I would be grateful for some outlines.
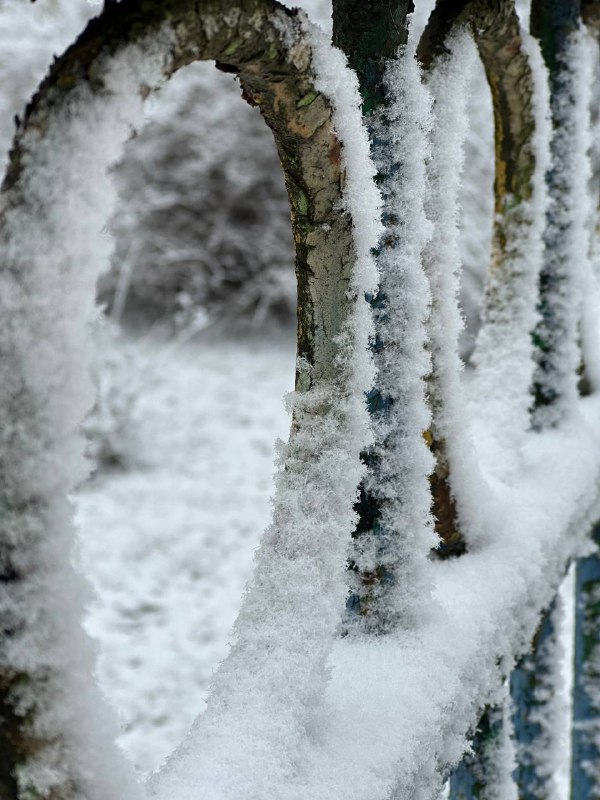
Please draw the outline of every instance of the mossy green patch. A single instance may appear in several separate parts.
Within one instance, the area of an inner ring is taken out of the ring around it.
[[[296,105],[299,108],[310,106],[316,99],[318,97],[318,93],[314,91],[310,91],[299,100]]]

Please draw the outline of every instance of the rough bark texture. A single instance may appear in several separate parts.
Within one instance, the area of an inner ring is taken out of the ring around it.
[[[584,0],[581,4],[581,15],[584,23],[597,34],[600,33],[600,4],[599,0]]]
[[[70,91],[86,83],[96,97],[104,94],[103,71],[112,57],[130,44],[149,40],[167,24],[174,36],[170,51],[165,53],[165,77],[195,60],[214,60],[220,68],[238,74],[247,101],[258,106],[276,139],[290,200],[298,282],[298,352],[303,366],[297,371],[297,389],[304,392],[316,382],[333,378],[338,371],[336,335],[340,332],[353,302],[347,291],[355,256],[350,219],[339,211],[343,180],[339,141],[332,132],[331,109],[326,99],[315,90],[310,49],[303,36],[298,14],[270,0],[107,0],[101,16],[92,21],[76,43],[54,64],[22,119],[3,186],[4,211],[28,206],[26,179],[29,168],[35,167],[36,152],[28,152],[27,131],[34,129],[43,133],[51,119],[69,103]],[[59,701],[51,695],[52,677],[42,671],[30,674],[12,669],[0,643],[0,793],[2,800],[25,800],[14,777],[17,766],[53,750],[66,780],[39,800],[80,800],[83,794],[77,773],[70,774],[69,749],[57,732],[37,725],[35,703],[26,717],[20,714],[18,704],[22,685],[46,708]],[[9,595],[13,586],[23,587],[33,577],[20,569],[11,545],[0,533],[0,584]],[[37,507],[41,519],[49,515],[53,497],[13,497],[3,498],[15,516],[24,505]],[[1,619],[3,641],[19,636],[27,621]],[[0,461],[1,478],[14,466]]]
[[[399,47],[407,41],[407,14],[413,11],[414,7],[412,0],[376,0],[366,3],[361,0],[334,0],[332,13],[333,23],[333,43],[347,55],[350,67],[357,73],[363,102],[363,110],[366,115],[386,104],[386,93],[383,79],[387,60],[395,58]]]
[[[507,235],[503,218],[510,207],[530,199],[532,194],[532,179],[535,166],[535,159],[532,147],[532,138],[535,128],[535,121],[533,109],[533,80],[529,63],[522,44],[519,20],[513,3],[500,1],[495,3],[473,3],[470,7],[472,29],[491,89],[494,112],[495,134],[495,212],[501,217],[495,222],[493,268],[501,269],[507,244]]]
[[[450,54],[447,45],[449,37],[458,24],[466,24],[466,13],[471,0],[438,0],[419,41],[417,49],[417,57],[420,63],[425,70],[431,69],[436,61],[440,56]]]

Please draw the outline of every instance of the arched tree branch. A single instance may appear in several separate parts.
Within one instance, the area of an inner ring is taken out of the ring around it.
[[[419,50],[424,64],[432,68],[445,48],[446,37],[458,25],[466,26],[473,36],[488,79],[493,103],[495,134],[495,213],[491,260],[482,315],[483,322],[473,358],[481,394],[490,400],[485,405],[481,430],[492,431],[502,447],[517,448],[529,424],[530,389],[533,370],[531,334],[536,322],[537,284],[542,255],[540,241],[544,223],[545,198],[543,175],[545,170],[544,123],[543,108],[538,109],[541,91],[535,84],[530,53],[522,37],[518,15],[512,0],[473,0],[450,9],[444,2],[433,14],[421,40]]]
[[[86,234],[74,233],[88,209],[72,209],[66,197],[76,184],[104,173],[70,175],[70,157],[95,136],[95,125],[105,132],[113,126],[125,135],[129,110],[153,89],[155,83],[196,60],[207,59],[238,75],[248,101],[258,106],[275,137],[290,199],[298,281],[298,391],[319,390],[319,399],[302,412],[318,418],[331,414],[320,444],[298,435],[291,450],[306,483],[306,463],[328,452],[328,437],[346,412],[331,410],[331,396],[352,400],[348,364],[343,357],[348,338],[340,340],[358,303],[352,277],[356,256],[351,217],[342,210],[344,175],[340,141],[332,130],[332,104],[316,87],[311,48],[300,16],[272,0],[107,0],[103,12],[52,67],[21,121],[3,186],[0,237],[3,252],[0,279],[5,319],[0,341],[5,370],[0,405],[4,426],[0,442],[1,513],[0,552],[0,790],[3,800],[112,800],[136,794],[132,775],[105,763],[109,734],[85,717],[89,705],[99,706],[91,685],[91,656],[70,658],[70,650],[87,647],[77,630],[78,597],[73,595],[68,553],[70,524],[65,495],[81,477],[80,446],[73,419],[82,417],[90,397],[73,401],[64,385],[78,392],[85,363],[78,344],[94,311],[90,307],[97,272],[87,266]],[[356,450],[356,470],[349,473],[346,495],[340,503],[340,537],[330,556],[344,566],[343,528],[352,529],[352,502],[360,475],[358,455],[360,444],[348,442],[348,457]],[[298,648],[298,671],[308,682],[306,692],[316,691],[302,660],[323,658],[322,644],[292,637],[281,646]],[[343,602],[343,578],[331,582],[328,616],[319,610],[321,629],[309,631],[309,638],[337,625],[336,602]],[[284,570],[298,555],[281,530],[272,537]],[[281,618],[288,619],[296,597],[281,577]],[[51,307],[70,284],[73,288],[72,311]],[[136,63],[111,71],[134,46],[139,48]],[[331,474],[321,473],[324,493],[341,491]],[[316,573],[326,567],[306,543]],[[100,149],[105,168],[119,151]],[[103,212],[91,225],[89,236],[95,235],[103,220]],[[278,513],[283,532],[289,516],[283,506]],[[79,187],[80,203],[87,204],[86,192]],[[26,317],[33,329],[19,330]],[[306,707],[301,685],[299,707]],[[82,697],[93,698],[82,711]],[[354,421],[350,438],[361,428]],[[315,591],[316,605],[325,600]],[[328,533],[338,524],[330,519]],[[294,465],[285,480],[293,480]]]

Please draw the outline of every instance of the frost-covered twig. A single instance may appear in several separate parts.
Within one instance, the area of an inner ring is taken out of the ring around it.
[[[428,163],[428,186],[426,212],[433,225],[433,234],[424,251],[423,264],[431,289],[431,307],[427,325],[428,345],[431,355],[431,368],[428,377],[428,395],[432,417],[428,437],[436,462],[430,478],[436,530],[441,539],[438,553],[442,558],[461,555],[476,537],[469,506],[481,502],[482,492],[466,412],[466,396],[461,378],[462,364],[458,350],[463,321],[458,302],[458,295],[461,267],[459,250],[458,195],[463,163],[463,147],[468,125],[466,114],[467,93],[475,54],[467,33],[456,30],[444,44],[444,52],[431,59],[425,58],[427,86],[432,95],[434,122],[431,135],[431,151]],[[426,34],[419,44],[422,52]]]
[[[589,277],[589,220],[595,209],[587,187],[590,177],[590,111],[593,68],[591,43],[580,26],[577,3],[563,4],[560,9],[548,4],[534,2],[532,6],[532,32],[540,41],[542,52],[549,74],[552,118],[551,161],[547,179],[550,201],[544,238],[544,261],[540,279],[540,305],[541,319],[535,330],[536,358],[534,423],[537,428],[558,424],[572,409],[578,393],[578,371],[581,365],[580,326],[582,315],[582,295]]]
[[[543,616],[529,653],[517,664],[511,674],[510,682],[512,703],[512,716],[517,759],[515,773],[520,798],[524,800],[536,800],[540,798],[558,800],[560,793],[557,776],[568,745],[567,738],[568,723],[562,683],[564,679],[561,669],[563,658],[561,638],[564,638],[564,611],[562,599],[557,595],[550,608]]]
[[[529,427],[530,392],[533,379],[533,349],[531,334],[537,321],[538,282],[543,252],[542,239],[546,208],[545,173],[548,161],[547,91],[537,52],[521,29],[513,2],[502,2],[500,14],[482,9],[473,19],[474,34],[490,85],[494,107],[496,148],[495,189],[495,218],[492,259],[488,276],[482,324],[473,358],[476,368],[474,398],[486,398],[479,412],[478,435],[486,435],[486,429],[492,431],[503,448],[517,454],[524,435]]]
[[[423,564],[435,542],[430,519],[430,499],[427,477],[433,466],[422,435],[429,423],[424,378],[430,368],[425,346],[425,325],[429,304],[429,287],[422,270],[420,256],[431,229],[424,214],[425,162],[428,150],[427,135],[430,123],[430,97],[422,85],[412,49],[405,50],[408,3],[399,3],[392,8],[386,0],[367,5],[353,0],[334,2],[334,42],[344,49],[359,78],[365,123],[368,127],[384,203],[383,214],[385,233],[377,253],[380,281],[378,289],[370,298],[375,318],[373,350],[376,372],[375,385],[367,398],[375,429],[375,446],[363,456],[369,468],[358,504],[359,517],[351,563],[354,575],[349,604],[351,629],[389,634],[396,626],[410,627],[423,616],[431,589],[423,581]]]
[[[575,800],[598,800],[600,794],[600,561],[597,549],[600,545],[600,528],[597,524],[593,533],[593,541],[596,551],[577,562],[575,584],[575,626],[572,743],[571,778],[571,797]]]

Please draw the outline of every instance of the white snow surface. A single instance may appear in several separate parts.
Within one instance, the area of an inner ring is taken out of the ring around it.
[[[478,552],[453,562],[429,563],[437,604],[432,607],[429,623],[417,631],[400,632],[382,639],[339,640],[330,659],[331,675],[324,704],[314,714],[293,768],[280,783],[275,772],[269,771],[270,790],[282,798],[323,797],[384,798],[393,790],[398,796],[432,796],[437,777],[433,774],[436,764],[457,761],[466,745],[465,733],[483,703],[495,696],[502,675],[510,669],[513,654],[526,651],[538,622],[539,602],[549,602],[561,577],[565,555],[586,549],[584,534],[598,486],[597,454],[600,438],[590,425],[600,409],[595,397],[581,402],[576,420],[562,430],[528,437],[519,471],[508,484],[488,475],[492,496],[489,506],[480,510],[487,524],[499,534]],[[181,798],[194,793],[214,798],[262,795],[264,763],[272,754],[263,753],[244,783],[219,781],[214,763],[194,775],[189,785],[160,796]],[[261,727],[256,715],[245,720],[247,734],[259,738]],[[228,749],[213,754],[217,768],[230,759]],[[504,656],[500,667],[495,656]]]
[[[33,93],[43,77],[53,56],[63,51],[81,31],[86,21],[98,11],[98,2],[87,2],[83,0],[45,0],[37,5],[21,0],[3,0],[0,13],[0,74],[2,78],[2,88],[0,92],[0,132],[1,168],[4,172],[9,146],[15,131],[14,115],[21,115],[26,102]]]
[[[100,473],[79,489],[75,498],[80,539],[80,562],[92,580],[96,596],[88,611],[86,629],[102,643],[99,671],[101,686],[116,705],[126,728],[118,741],[142,773],[153,771],[181,740],[203,704],[217,664],[227,655],[229,637],[253,563],[253,553],[269,521],[275,437],[287,437],[290,419],[282,400],[294,383],[294,334],[276,330],[239,341],[212,335],[178,348],[152,339],[113,339],[110,353],[100,351],[101,358],[117,358],[129,367],[119,375],[118,392],[129,392],[132,383],[138,400],[125,422],[136,434],[135,468]]]

